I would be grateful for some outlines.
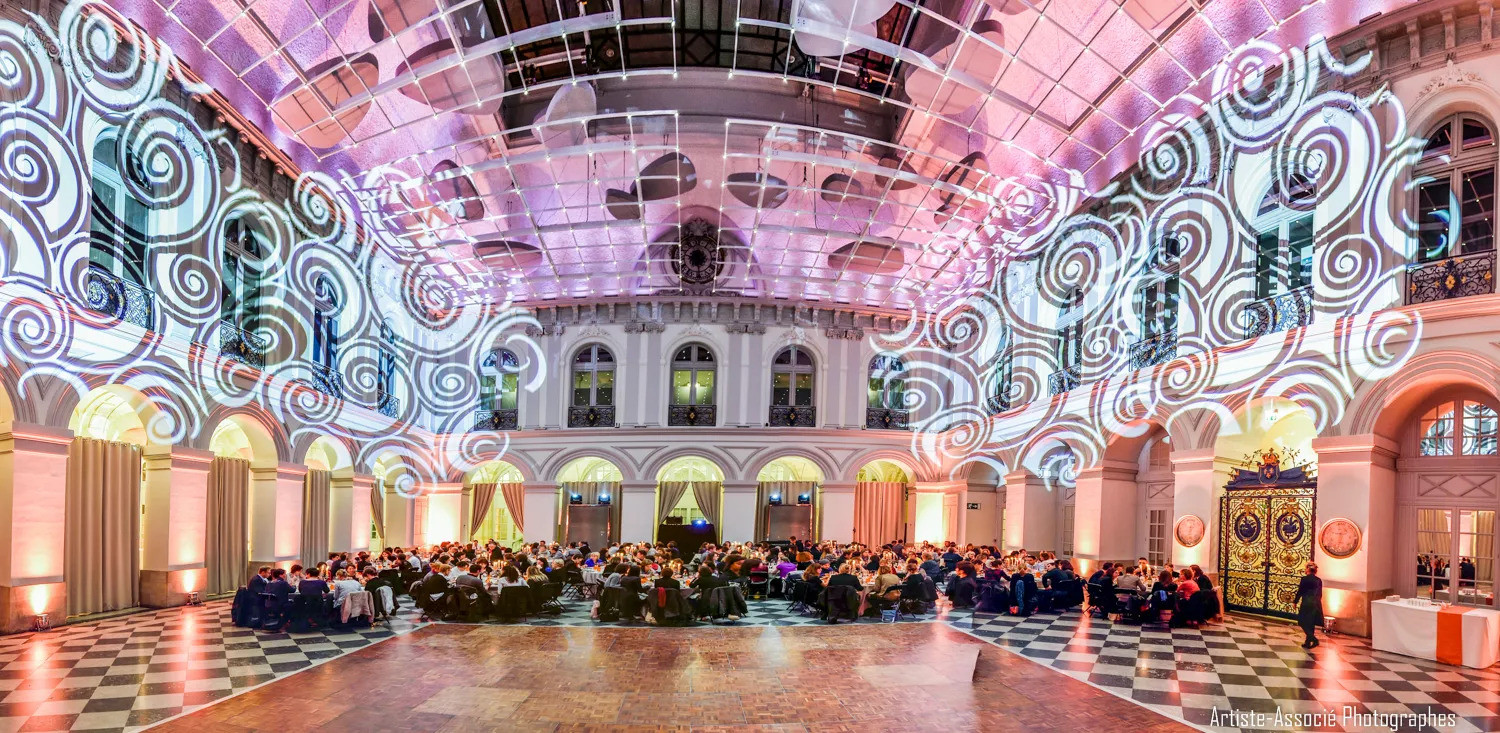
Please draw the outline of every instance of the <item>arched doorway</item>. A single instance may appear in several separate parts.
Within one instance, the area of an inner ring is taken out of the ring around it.
[[[663,541],[676,540],[680,549],[688,553],[696,551],[703,542],[717,542],[721,516],[724,474],[721,468],[711,460],[696,456],[685,456],[670,461],[657,472],[657,484],[656,539]]]
[[[279,461],[275,443],[265,428],[254,420],[244,416],[230,416],[221,421],[211,436],[210,449],[214,456],[209,468],[205,514],[205,555],[206,575],[203,587],[206,595],[232,593],[247,581],[251,572],[250,521],[251,494],[258,489],[275,492],[275,472]]]
[[[824,473],[815,462],[803,456],[783,456],[770,461],[757,474],[757,509],[755,536],[757,541],[786,541],[794,537],[802,539],[818,539],[821,524],[818,514],[820,488],[825,479]]]
[[[606,458],[590,456],[572,460],[561,468],[557,476],[559,504],[556,540],[560,542],[587,542],[591,548],[603,548],[611,542],[620,542],[622,499],[620,488],[624,475],[615,464]]]
[[[502,546],[514,549],[523,543],[522,527],[519,521],[524,499],[523,477],[519,469],[505,461],[494,460],[486,462],[470,472],[465,479],[465,491],[471,495],[471,531],[468,539],[481,543],[493,540]]]
[[[145,500],[145,449],[149,446],[147,424],[154,409],[141,393],[119,386],[106,386],[89,391],[75,408],[69,425],[74,434],[68,456],[65,509],[64,556],[67,613],[68,617],[123,609],[139,605],[139,582],[148,524],[141,519],[149,508]],[[163,523],[158,530],[164,535],[170,534],[171,527]],[[160,492],[165,500],[170,498],[170,484]]]
[[[372,533],[378,536],[371,543],[372,549],[382,549],[386,546],[401,547],[419,546],[426,535],[425,524],[418,521],[418,501],[425,505],[421,497],[413,497],[414,479],[402,457],[393,451],[385,451],[378,456],[372,466],[374,482],[371,505]],[[425,520],[425,510],[419,519]]]
[[[327,559],[332,548],[347,549],[352,495],[352,462],[349,451],[343,443],[328,436],[320,436],[310,445],[303,463],[308,469],[303,481],[301,534],[298,546],[302,564],[310,568]]]
[[[911,477],[904,467],[893,461],[881,459],[866,463],[857,471],[854,501],[854,540],[873,548],[908,536],[908,493]],[[943,496],[934,494],[919,497],[911,521],[915,539],[940,542],[946,539],[945,527],[957,527],[956,496],[953,507],[945,507]]]

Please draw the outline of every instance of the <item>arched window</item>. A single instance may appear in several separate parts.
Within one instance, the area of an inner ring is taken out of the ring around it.
[[[332,282],[326,275],[319,275],[315,281],[313,297],[312,356],[315,387],[326,394],[342,398],[342,382],[337,370],[338,336],[338,313],[340,306],[340,296]]]
[[[221,288],[220,351],[256,368],[264,368],[268,347],[266,339],[254,333],[259,324],[261,290],[268,248],[268,242],[257,221],[247,215],[230,219],[225,225],[222,245]]]
[[[476,430],[513,430],[518,428],[518,388],[520,365],[517,356],[508,349],[500,348],[489,352],[481,364],[479,404],[476,409]]]
[[[907,429],[908,415],[905,404],[905,387],[906,367],[900,359],[891,354],[879,354],[872,358],[868,366],[866,427],[872,429]]]
[[[593,344],[580,349],[573,359],[572,370],[573,385],[572,406],[569,412],[569,427],[589,427],[614,424],[614,391],[615,361],[611,352],[605,347],[598,344]]]
[[[1414,170],[1414,179],[1418,184],[1417,197],[1419,224],[1417,257],[1419,261],[1429,261],[1492,250],[1494,245],[1495,171],[1495,141],[1490,122],[1473,115],[1459,114],[1446,119],[1429,131],[1421,160]]]
[[[813,403],[814,389],[814,362],[812,356],[804,347],[793,345],[783,349],[776,354],[772,363],[772,397],[770,409],[770,425],[812,427],[816,425],[815,408]]]
[[[1069,391],[1081,384],[1083,354],[1084,310],[1085,294],[1082,288],[1075,288],[1069,292],[1061,306],[1057,322],[1056,335],[1058,370],[1049,376],[1049,392],[1054,395]]]
[[[1254,224],[1256,235],[1256,268],[1255,295],[1257,299],[1267,299],[1311,285],[1314,248],[1314,223],[1312,214],[1284,204],[1289,200],[1295,202],[1305,195],[1294,189],[1290,199],[1275,189],[1267,194],[1260,205]]]
[[[1497,456],[1497,440],[1500,436],[1500,421],[1495,410],[1489,406],[1479,402],[1461,400],[1439,404],[1424,415],[1420,423],[1419,455],[1426,457],[1449,456]]]
[[[697,343],[681,346],[674,355],[671,370],[671,395],[668,413],[668,425],[675,426],[715,425],[715,396],[716,362],[712,351],[706,346]]]
[[[388,319],[380,324],[380,341],[377,376],[376,401],[378,411],[387,416],[394,417],[399,414],[401,403],[399,397],[395,394],[396,374],[396,359],[397,333]]]
[[[984,373],[984,378],[988,387],[986,391],[986,409],[991,414],[997,414],[1011,409],[1011,395],[1013,383],[1013,361],[1007,334],[997,346],[996,351]]]
[[[146,328],[152,325],[154,313],[147,263],[150,222],[149,209],[132,195],[121,172],[121,166],[136,173],[134,180],[140,182],[139,171],[122,160],[117,140],[117,131],[111,130],[99,136],[92,151],[91,167],[90,268],[87,297],[89,307]]]

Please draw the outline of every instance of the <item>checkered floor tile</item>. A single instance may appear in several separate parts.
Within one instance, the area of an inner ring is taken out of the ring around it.
[[[1373,651],[1365,639],[1340,635],[1321,636],[1322,644],[1310,652],[1301,648],[1302,634],[1295,626],[1237,616],[1199,630],[1125,624],[1087,617],[1076,611],[1023,618],[979,614],[949,623],[991,643],[1172,717],[1209,730],[1235,730],[1252,722],[1269,723],[1275,718],[1228,718],[1225,712],[1307,714],[1336,713],[1332,729],[1364,727],[1390,729],[1374,718],[1345,718],[1346,708],[1360,714],[1450,716],[1448,725],[1410,725],[1417,720],[1396,721],[1400,730],[1500,731],[1500,669],[1474,670]]]

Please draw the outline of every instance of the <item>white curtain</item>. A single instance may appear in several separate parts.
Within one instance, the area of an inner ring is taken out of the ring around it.
[[[69,447],[65,493],[65,513],[64,562],[67,616],[125,609],[138,605],[139,567],[139,533],[141,509],[142,454],[136,445],[76,437]]]
[[[207,573],[206,594],[216,594],[235,591],[248,581],[248,502],[251,467],[248,460],[218,457],[211,462],[209,471],[206,514],[205,551]]]
[[[865,545],[877,547],[900,536],[902,527],[901,506],[906,484],[899,482],[859,482],[855,484],[854,507],[854,540]]]
[[[331,472],[323,470],[309,470],[304,480],[304,489],[302,518],[301,551],[302,564],[309,568],[314,567],[319,563],[327,560],[329,547],[330,521]]]
[[[722,482],[692,482],[692,489],[695,502],[707,521],[715,525],[722,535],[722,524],[721,519],[723,486]]]

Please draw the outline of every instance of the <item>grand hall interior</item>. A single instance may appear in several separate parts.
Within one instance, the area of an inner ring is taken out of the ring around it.
[[[1494,224],[1500,127],[1500,18],[1487,0],[0,0],[0,731],[503,731],[1500,730],[1500,610],[1495,609],[1496,514],[1500,509],[1500,323]]]

